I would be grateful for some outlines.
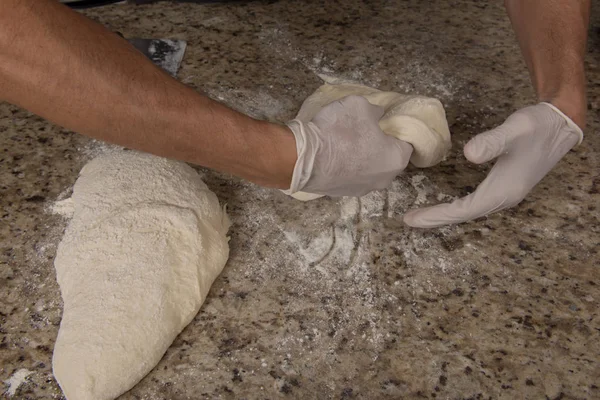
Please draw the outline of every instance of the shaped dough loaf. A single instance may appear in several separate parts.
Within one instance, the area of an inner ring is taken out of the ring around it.
[[[316,114],[326,105],[349,95],[360,95],[367,99],[370,103],[384,108],[384,114],[379,123],[380,128],[387,134],[409,143],[413,146],[414,150],[410,160],[413,165],[420,168],[430,167],[440,162],[451,147],[450,134],[444,108],[439,100],[421,96],[405,95],[394,92],[385,92],[365,86],[353,84],[341,84],[337,85],[325,84],[320,87],[304,101],[296,119],[306,122],[311,121]],[[323,196],[302,192],[297,192],[291,196],[304,202]]]
[[[230,223],[215,194],[211,192],[192,168],[185,164],[145,154],[127,151],[98,157],[83,168],[73,190],[72,202],[74,214],[58,247],[55,265],[64,305],[63,315],[53,354],[53,372],[68,400],[95,400],[114,399],[134,386],[157,364],[174,339],[196,315],[212,284],[225,265],[229,253],[227,233]]]

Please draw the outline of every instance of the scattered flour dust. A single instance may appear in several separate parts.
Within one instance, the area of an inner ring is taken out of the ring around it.
[[[417,174],[418,175],[413,175],[411,179],[411,183],[416,192],[417,195],[413,205],[419,205],[424,204],[427,200],[428,189],[424,182],[427,178],[423,175]]]
[[[9,398],[15,395],[17,390],[22,384],[26,382],[26,380],[30,375],[34,373],[34,372],[23,368],[16,371],[9,379],[5,381],[6,385],[8,386],[5,393]]]
[[[411,177],[411,184],[416,193],[416,197],[413,203],[414,206],[422,205],[428,202],[428,196],[434,197],[439,202],[450,202],[456,199],[456,197],[448,195],[442,192],[434,193],[434,187],[425,175],[421,174],[416,174]]]
[[[296,45],[295,36],[282,26],[261,30],[260,35],[262,48],[265,53],[299,63],[312,72],[324,82],[331,84],[360,84],[386,90],[390,90],[402,93],[415,94],[438,98],[442,103],[454,100],[459,96],[461,102],[474,102],[473,97],[464,89],[468,86],[462,78],[438,68],[437,61],[425,53],[419,58],[408,60],[405,64],[396,66],[392,71],[380,61],[374,62],[354,63],[351,70],[344,69],[339,65],[334,55],[328,55],[322,50],[313,51]],[[384,81],[388,87],[384,88],[380,87]]]
[[[301,295],[312,296],[316,293],[328,293],[338,301],[321,305],[325,312],[337,316],[325,322],[327,331],[340,333],[316,336],[309,335],[310,340],[332,349],[337,348],[336,340],[348,334],[355,340],[366,341],[376,353],[383,348],[386,334],[389,330],[389,317],[380,311],[389,308],[389,304],[396,304],[398,297],[397,287],[387,287],[374,273],[373,256],[388,257],[387,251],[379,251],[383,244],[377,232],[382,229],[378,222],[387,219],[400,221],[403,213],[411,208],[441,199],[447,200],[451,197],[442,193],[436,194],[435,186],[422,174],[397,178],[388,190],[372,192],[360,198],[345,197],[338,200],[330,211],[334,215],[329,226],[310,229],[282,221],[276,225],[282,232],[285,239],[295,251],[280,255],[291,268],[290,273],[299,283],[293,289]],[[409,269],[413,271],[409,290],[416,299],[424,292],[440,292],[432,276],[455,272],[462,268],[460,261],[448,258],[447,253],[433,236],[425,236],[418,231],[398,227],[401,234],[392,245],[402,255]],[[278,348],[290,353],[296,346],[305,346],[307,337],[288,335],[280,339]],[[441,228],[443,235],[452,235],[459,227]],[[320,208],[325,214],[323,218],[327,219],[327,208]],[[316,324],[319,332],[324,330],[322,324]],[[328,357],[322,354],[313,357]]]

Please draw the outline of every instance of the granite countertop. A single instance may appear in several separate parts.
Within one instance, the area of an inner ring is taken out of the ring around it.
[[[341,79],[397,91],[438,97],[446,108],[455,146],[446,162],[423,171],[410,167],[389,189],[357,199],[322,199],[304,204],[222,174],[201,170],[207,183],[227,205],[233,222],[230,259],[197,317],[176,340],[157,367],[122,399],[377,399],[392,398],[591,399],[600,397],[600,254],[599,136],[600,74],[600,14],[594,9],[587,61],[590,105],[585,141],[561,162],[517,208],[463,225],[430,230],[413,230],[400,223],[405,210],[467,194],[486,174],[490,165],[476,166],[467,163],[460,149],[470,137],[501,122],[514,110],[534,100],[525,66],[500,2],[359,0],[318,2],[284,0],[218,5],[160,3],[146,6],[116,5],[84,12],[124,36],[180,38],[189,42],[179,77],[186,84],[255,117],[281,122],[292,117],[304,98],[325,80]],[[62,306],[52,260],[66,222],[48,211],[55,200],[68,194],[82,165],[104,147],[100,144],[55,126],[19,108],[0,103],[0,382],[0,393],[17,399],[60,399],[62,395],[51,374],[51,356],[60,321]]]

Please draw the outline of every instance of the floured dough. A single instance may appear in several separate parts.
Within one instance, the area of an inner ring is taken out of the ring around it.
[[[349,95],[359,95],[364,97],[372,104],[383,107],[385,112],[379,123],[381,129],[386,133],[411,144],[414,149],[410,162],[415,166],[421,168],[433,166],[441,161],[451,147],[450,134],[444,108],[439,100],[421,96],[405,95],[394,92],[385,92],[365,86],[353,84],[343,84],[335,85],[325,84],[317,89],[314,93],[305,100],[296,118],[301,121],[308,122],[326,105]],[[314,199],[322,196],[300,192],[296,192],[292,197],[305,201]]]
[[[63,315],[53,354],[53,372],[68,400],[95,400],[114,399],[134,386],[157,364],[174,339],[196,315],[213,282],[223,269],[229,254],[227,233],[230,223],[215,194],[210,191],[193,169],[186,164],[136,152],[122,151],[95,158],[83,168],[72,194],[73,217],[58,248],[55,265],[64,305]]]

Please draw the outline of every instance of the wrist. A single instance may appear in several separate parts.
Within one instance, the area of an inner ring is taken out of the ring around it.
[[[549,76],[539,75],[536,79],[535,85],[538,99],[541,102],[546,102],[555,106],[583,130],[585,125],[587,105],[585,75],[582,64],[580,68],[575,68],[570,74],[560,73]]]
[[[260,157],[265,179],[260,182],[255,182],[264,186],[285,190],[290,188],[293,173],[297,158],[296,140],[292,132],[287,126],[261,121],[261,129],[265,135],[265,143],[260,150]]]
[[[559,91],[554,96],[545,98],[541,97],[539,100],[552,104],[567,116],[583,130],[585,126],[586,113],[587,109],[587,101],[583,90],[579,91]]]

